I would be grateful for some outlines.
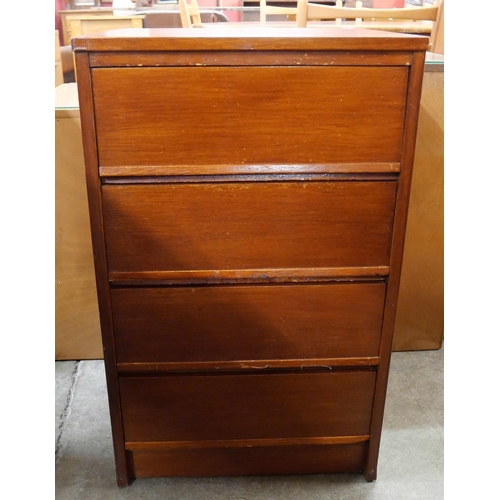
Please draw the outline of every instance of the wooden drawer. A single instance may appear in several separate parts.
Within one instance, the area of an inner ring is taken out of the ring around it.
[[[376,375],[374,371],[363,371],[315,373],[275,374],[211,375],[178,375],[142,377],[121,377],[119,382],[125,438],[125,442],[156,442],[187,441],[306,438],[330,436],[367,436],[370,432],[371,413]]]
[[[105,185],[102,189],[103,214],[109,271],[139,272],[167,270],[310,268],[389,265],[389,259],[396,188],[396,181],[336,181],[332,182],[281,182],[133,185]]]
[[[385,290],[385,283],[355,284],[265,286],[185,287],[111,289],[111,296],[117,362],[122,363],[165,363],[187,368],[200,362],[221,361],[234,361],[235,367],[246,364],[237,361],[258,360],[297,360],[297,367],[303,359],[378,357]]]
[[[250,79],[248,69],[239,67],[115,68],[92,69],[94,100],[100,166],[176,165],[239,164],[320,164],[340,162],[400,162],[408,76],[408,67],[333,66],[329,67],[253,67]],[[305,94],[313,94],[314,98],[305,98]]]
[[[202,449],[150,449],[146,447],[129,452],[130,461],[135,477],[218,476],[289,474],[322,474],[344,472],[359,472],[363,470],[367,447],[367,441],[353,444],[324,445],[266,446],[226,447]]]

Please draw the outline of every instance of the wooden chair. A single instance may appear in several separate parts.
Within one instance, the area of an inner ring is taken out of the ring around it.
[[[189,28],[193,27],[193,24],[201,24],[201,18],[199,9],[198,4],[196,0],[191,0],[190,4],[187,3],[187,0],[179,0],[179,7],[181,20],[183,28]]]
[[[332,20],[336,20],[339,25],[344,20],[355,20],[356,24],[362,26],[362,20],[395,22],[400,21],[433,21],[433,27],[431,30],[431,43],[432,41],[432,32],[440,13],[442,6],[442,2],[437,0],[434,5],[426,7],[410,7],[386,9],[372,8],[365,8],[361,7],[361,2],[357,2],[357,8],[342,7],[340,0],[337,0],[337,6],[328,6],[308,2],[308,0],[298,0],[297,19],[297,27],[306,27],[308,21]],[[432,42],[428,48],[431,51]]]
[[[438,0],[438,11],[437,18],[432,29],[428,52],[436,52],[444,54],[444,0]]]
[[[179,11],[171,10],[160,10],[156,11],[149,11],[144,13],[143,27],[148,29],[161,28],[182,28],[183,26],[181,16],[179,15]],[[204,9],[200,11],[201,23],[229,22],[229,18],[222,12],[213,10]]]
[[[260,0],[260,23],[265,24],[267,20],[267,15],[285,15],[290,16],[289,19],[293,20],[296,18],[298,9],[295,7],[287,7],[267,5],[267,0]]]

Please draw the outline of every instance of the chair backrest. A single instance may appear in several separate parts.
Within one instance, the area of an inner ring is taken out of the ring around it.
[[[182,20],[179,14],[179,11],[169,10],[158,10],[160,11],[145,12],[143,22],[143,27],[148,29],[157,28],[183,28]],[[203,9],[200,12],[201,23],[224,22],[229,22],[229,18],[224,13],[213,10],[207,10]]]
[[[308,21],[315,20],[338,20],[338,22],[343,19],[350,20],[355,19],[360,25],[363,20],[379,20],[392,21],[405,20],[418,21],[423,20],[436,22],[438,15],[440,6],[438,1],[434,5],[425,7],[410,7],[386,9],[357,7],[357,8],[342,7],[338,1],[336,7],[310,3],[306,0],[298,0],[297,26],[302,27],[306,27]],[[361,5],[360,1],[357,5]]]
[[[279,15],[296,16],[298,9],[295,7],[288,7],[267,5],[267,0],[260,0],[260,23],[265,24],[267,19],[267,15]]]
[[[431,33],[428,51],[433,52],[444,53],[444,0],[439,0],[438,7],[438,14]]]
[[[190,4],[187,3],[187,0],[179,0],[179,8],[182,25],[183,28],[191,28],[195,24],[201,24],[201,18],[199,8],[196,0],[191,0]]]

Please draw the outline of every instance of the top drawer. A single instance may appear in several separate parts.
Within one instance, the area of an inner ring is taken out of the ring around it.
[[[105,68],[92,70],[100,167],[270,164],[324,164],[342,162],[400,162],[408,72],[407,67],[213,67]]]

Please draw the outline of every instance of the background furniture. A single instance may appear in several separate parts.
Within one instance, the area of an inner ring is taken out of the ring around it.
[[[55,30],[55,85],[56,87],[64,83],[63,72],[62,67],[61,52],[59,38],[59,34],[58,30]]]
[[[440,0],[438,6],[439,7],[438,14],[435,24],[432,31],[431,41],[432,51],[435,53],[444,55],[444,0]]]
[[[63,34],[64,45],[70,45],[72,37],[79,36],[97,32],[102,32],[115,29],[136,28],[143,28],[144,14],[138,14],[123,16],[114,15],[111,9],[94,10],[86,9],[77,9],[75,10],[66,10],[60,12]]]
[[[66,0],[66,4],[67,4],[69,9],[87,8],[94,7],[100,7],[101,5],[101,0]]]
[[[349,472],[362,472],[368,481],[375,480],[392,341],[427,39],[365,30],[308,29],[291,31],[285,38],[281,29],[237,30],[221,28],[215,37],[198,30],[172,30],[79,38],[74,39],[94,256],[118,484],[127,485],[134,477]],[[303,92],[314,85],[314,94]]]
[[[444,66],[443,59],[429,53],[424,76],[415,157],[402,271],[398,302],[393,349],[397,351],[413,350],[438,349],[442,347],[444,327],[444,82]]]
[[[88,208],[88,201],[85,180],[79,106],[75,83],[61,85],[55,89],[55,229],[55,356],[55,360],[74,359],[103,359],[101,332],[99,321]]]
[[[295,7],[289,7],[273,5],[269,5],[266,0],[260,0],[260,20],[261,24],[266,24],[268,15],[277,16],[283,16],[291,20],[296,20],[297,8]]]
[[[407,8],[393,8],[387,9],[358,7],[354,8],[322,5],[304,0],[298,0],[297,22],[297,26],[302,27],[307,26],[308,21],[321,20],[337,20],[340,25],[343,20],[355,20],[356,24],[360,26],[364,26],[364,20],[379,22],[384,20],[389,26],[391,22],[397,23],[403,21],[427,21],[431,23],[431,34],[429,46],[429,51],[432,51],[435,37],[432,33],[439,15],[439,6],[437,3],[432,6]]]
[[[148,12],[144,14],[143,27],[147,29],[154,28],[179,28],[183,27],[181,17],[179,11],[166,11]],[[210,10],[206,10],[200,11],[200,15],[201,23],[207,23],[228,22],[229,18],[221,11]]]
[[[187,0],[179,0],[179,7],[181,20],[183,28],[191,28],[193,23],[201,23],[201,19],[198,5],[196,0],[190,0],[190,3],[188,5]]]

